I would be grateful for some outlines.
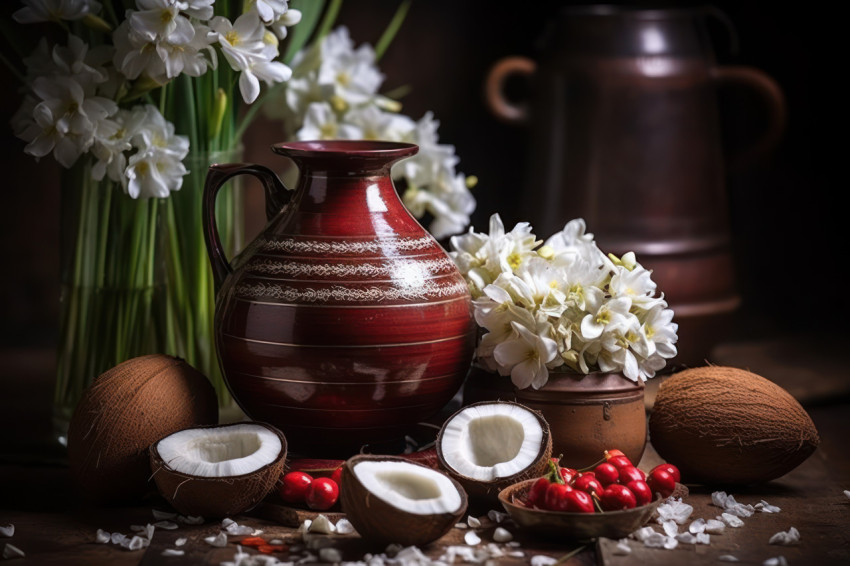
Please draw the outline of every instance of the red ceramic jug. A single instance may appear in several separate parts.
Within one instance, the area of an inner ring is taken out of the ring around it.
[[[767,125],[762,135],[740,158],[743,162],[772,148],[781,136],[785,120],[785,103],[781,88],[758,68],[717,66],[706,23],[711,16],[729,24],[724,14],[710,7],[652,9],[623,6],[567,6],[551,22],[542,39],[539,61],[514,56],[496,63],[489,76],[486,90],[491,110],[505,121],[528,124],[530,136],[527,183],[520,202],[521,220],[531,222],[537,234],[545,237],[559,230],[572,218],[583,217],[603,251],[619,254],[633,250],[664,293],[679,325],[679,354],[668,367],[703,364],[715,342],[720,339],[740,301],[734,274],[725,180],[726,166],[721,141],[717,89],[732,84],[750,89],[762,102]],[[510,101],[503,93],[504,84],[511,75],[524,75],[530,79],[532,95],[527,106]]]
[[[373,141],[311,141],[276,144],[272,151],[292,159],[301,172],[296,189],[291,194],[272,171],[262,166],[249,164],[213,165],[208,172],[204,194],[205,237],[217,287],[215,336],[218,359],[230,392],[249,418],[274,424],[286,435],[294,454],[342,458],[366,445],[391,446],[419,423],[439,412],[458,391],[470,367],[476,332],[467,284],[446,252],[418,223],[401,204],[389,174],[393,163],[418,152],[416,145]],[[219,189],[229,178],[245,173],[259,178],[265,189],[268,225],[231,265],[224,256],[215,225],[214,202]]]

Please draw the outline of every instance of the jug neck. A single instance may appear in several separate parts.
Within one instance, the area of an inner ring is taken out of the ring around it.
[[[292,159],[298,168],[301,176],[349,177],[389,176],[391,166],[396,162],[417,153],[419,147],[413,144],[379,141],[355,140],[320,140],[316,141],[288,142],[276,144],[272,148],[275,153]]]

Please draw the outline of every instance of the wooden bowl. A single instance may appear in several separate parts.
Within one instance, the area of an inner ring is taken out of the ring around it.
[[[556,537],[562,540],[569,539],[579,541],[585,541],[603,537],[619,539],[630,534],[647,523],[663,499],[659,496],[650,504],[627,510],[585,513],[559,512],[528,508],[523,503],[528,491],[537,479],[530,479],[507,487],[499,493],[499,500],[514,522],[523,529],[542,537]]]

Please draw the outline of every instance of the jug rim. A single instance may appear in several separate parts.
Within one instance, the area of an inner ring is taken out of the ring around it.
[[[396,158],[413,155],[418,152],[419,146],[411,143],[376,140],[305,140],[301,141],[289,141],[272,144],[272,151],[277,154],[292,158],[303,157],[326,157],[332,155],[343,157],[363,157]]]

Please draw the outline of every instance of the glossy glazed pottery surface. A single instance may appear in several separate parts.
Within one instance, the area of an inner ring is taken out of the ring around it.
[[[550,426],[553,443],[553,455],[563,455],[562,464],[574,468],[582,468],[592,465],[603,457],[604,450],[615,448],[622,450],[632,462],[639,462],[646,446],[647,426],[644,398],[645,386],[634,383],[620,374],[597,372],[586,375],[570,372],[550,371],[549,380],[542,388],[518,390],[511,385],[509,379],[487,371],[474,365],[464,387],[464,404],[489,399],[513,400],[541,413]]]
[[[401,204],[389,174],[392,163],[416,153],[415,145],[384,142],[327,141],[277,144],[273,151],[292,159],[300,170],[299,182],[291,198],[276,176],[263,166],[234,164],[211,167],[204,199],[208,205],[224,182],[235,174],[255,174],[265,186],[269,224],[231,266],[217,250],[213,219],[206,215],[211,262],[220,284],[216,312],[216,343],[219,359],[230,390],[249,417],[276,425],[286,436],[296,454],[344,457],[364,446],[403,440],[403,434],[440,410],[460,388],[473,355],[475,329],[467,285],[442,247],[416,221]]]
[[[488,80],[488,99],[495,114],[508,121],[527,124],[530,142],[526,192],[519,218],[532,224],[540,235],[556,233],[572,218],[584,218],[602,250],[619,255],[633,250],[664,292],[680,326],[679,354],[671,364],[702,364],[739,302],[734,271],[725,181],[727,157],[722,144],[718,88],[747,88],[763,106],[765,130],[738,162],[744,163],[774,147],[785,126],[785,101],[779,85],[762,71],[748,67],[716,65],[708,24],[712,19],[726,23],[731,36],[734,32],[723,14],[708,7],[655,9],[602,6],[565,7],[551,22],[541,41],[540,58],[511,57],[496,64]],[[509,75],[527,75],[532,93],[527,106],[518,106],[504,97],[502,88]]]

